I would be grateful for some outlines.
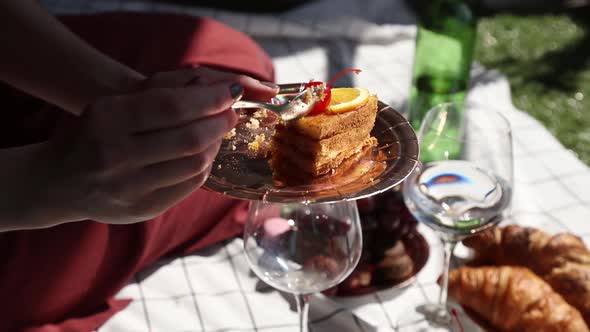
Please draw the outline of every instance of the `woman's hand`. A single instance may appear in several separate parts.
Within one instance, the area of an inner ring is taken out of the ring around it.
[[[143,221],[157,216],[198,188],[205,182],[224,135],[237,123],[236,113],[231,109],[232,103],[243,94],[259,99],[269,99],[278,91],[270,84],[263,84],[249,77],[202,68],[158,74],[147,80],[141,91],[131,94],[102,98],[91,104],[79,118],[70,118],[59,128],[60,132],[48,144],[48,155],[53,156],[46,175],[51,208],[68,212],[62,217],[70,221],[88,219],[109,223],[129,223]]]
[[[153,75],[141,83],[138,89],[153,88],[174,88],[197,84],[205,85],[223,82],[236,82],[240,84],[244,87],[245,98],[251,100],[258,100],[265,101],[275,96],[278,91],[278,86],[270,82],[262,82],[248,76],[235,74],[235,73],[220,70],[209,67],[200,66],[198,67],[168,72],[161,72]]]

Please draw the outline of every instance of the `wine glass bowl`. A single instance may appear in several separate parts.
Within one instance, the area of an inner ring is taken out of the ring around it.
[[[407,179],[403,187],[404,199],[409,209],[418,219],[443,235],[458,240],[481,231],[499,222],[509,210],[512,193],[513,171],[513,158],[511,128],[508,122],[499,112],[463,103],[445,103],[431,109],[425,117],[418,135],[421,145],[421,162]]]
[[[467,161],[450,160],[443,162],[432,162],[427,165],[419,165],[409,178],[407,184],[404,188],[404,199],[409,210],[422,222],[437,232],[439,235],[454,241],[459,241],[467,237],[485,230],[501,221],[511,199],[511,187],[505,180],[490,172],[480,168]]]
[[[362,249],[362,236],[357,206],[354,201],[345,201],[334,203],[302,204],[283,204],[258,201],[251,201],[244,231],[244,250],[251,269],[259,278],[278,290],[294,294],[298,302],[298,309],[301,315],[301,331],[306,331],[307,319],[307,302],[310,295],[328,289],[343,281],[354,269],[360,258]]]

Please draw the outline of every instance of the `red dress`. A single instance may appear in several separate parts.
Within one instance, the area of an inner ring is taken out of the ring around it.
[[[214,193],[198,190],[185,200],[153,220],[132,225],[109,225],[91,221],[70,223],[46,229],[8,232],[0,235],[0,331],[90,331],[96,329],[129,302],[111,299],[139,270],[165,256],[185,254],[239,234],[246,202],[233,200]],[[96,15],[60,17],[65,24],[98,49],[145,74],[176,69],[189,65],[204,64],[249,74],[260,79],[271,81],[274,75],[271,61],[261,48],[246,36],[213,20],[173,15],[118,13]],[[0,99],[4,110],[12,111],[0,127],[0,142],[3,146],[27,143],[50,131],[53,117],[60,115],[51,112],[29,97],[24,98],[17,93],[1,92]]]

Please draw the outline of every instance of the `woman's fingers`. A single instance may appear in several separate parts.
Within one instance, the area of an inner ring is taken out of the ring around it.
[[[279,86],[271,82],[260,81],[252,77],[206,67],[198,67],[195,71],[197,78],[196,83],[201,84],[211,84],[226,81],[234,81],[239,83],[244,87],[245,91],[244,97],[253,100],[267,100],[273,97],[278,93]]]
[[[246,76],[240,76],[236,81],[245,87],[245,91],[243,99],[251,100],[268,101],[272,98],[277,94],[279,90],[279,86],[273,83],[269,82],[261,82],[253,78]]]
[[[237,116],[233,110],[228,110],[223,113],[197,120],[182,126],[143,134],[138,134],[131,137],[127,148],[129,154],[133,156],[130,160],[130,166],[138,166],[151,164],[179,158],[200,153],[215,142],[221,140],[224,135],[235,126],[237,120]]]
[[[218,114],[230,108],[236,99],[243,95],[243,87],[236,83],[223,82],[207,86],[193,86],[175,89],[153,89],[134,95],[126,100],[125,111],[127,126],[132,134],[160,130],[184,125],[195,120]],[[118,119],[121,114],[115,114],[113,121]]]
[[[152,88],[176,88],[185,86],[189,84],[197,78],[201,77],[196,68],[192,69],[183,69],[172,71],[164,72],[160,72],[156,73],[148,78],[144,83],[143,87],[147,89]]]
[[[191,85],[208,85],[223,82],[235,82],[241,84],[244,88],[246,98],[257,100],[267,100],[275,96],[278,91],[278,87],[275,83],[260,81],[249,76],[212,68],[200,66],[195,68],[183,69],[175,71],[156,73],[146,80],[144,84],[144,88],[176,88]]]
[[[203,151],[199,153],[181,158],[164,162],[154,164],[144,167],[135,175],[130,180],[139,191],[146,192],[150,192],[162,188],[172,186],[190,179],[197,175],[205,172],[209,169],[217,154],[222,141],[217,141],[208,147]]]
[[[195,176],[180,183],[167,187],[158,189],[143,197],[135,204],[134,209],[143,213],[148,218],[156,216],[163,212],[167,208],[179,202],[204,184],[210,172],[210,168],[205,171]]]

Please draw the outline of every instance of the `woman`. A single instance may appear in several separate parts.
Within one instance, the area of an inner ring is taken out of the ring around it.
[[[0,2],[0,42],[4,46],[0,56],[0,79],[8,85],[0,92],[0,102],[3,106],[0,137],[0,247],[0,331],[87,331],[95,329],[126,304],[111,298],[139,270],[164,256],[184,254],[238,234],[244,204],[199,189],[206,179],[222,138],[236,124],[236,116],[229,106],[243,95],[249,99],[268,99],[276,94],[271,61],[255,43],[242,34],[211,20],[180,16],[121,13],[53,18],[31,0]]]

